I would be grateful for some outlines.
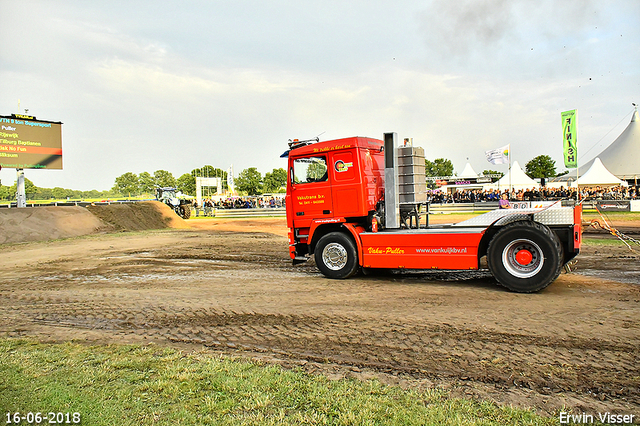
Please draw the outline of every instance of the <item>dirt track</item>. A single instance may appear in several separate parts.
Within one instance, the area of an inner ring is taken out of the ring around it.
[[[442,386],[456,395],[476,397],[519,406],[535,407],[541,413],[550,413],[569,406],[580,412],[615,412],[640,413],[639,346],[640,286],[567,273],[540,294],[524,295],[507,292],[481,273],[471,278],[462,274],[361,276],[347,281],[327,280],[319,274],[312,263],[292,267],[287,254],[286,228],[283,219],[265,219],[257,221],[192,221],[198,228],[99,235],[57,241],[4,245],[0,266],[0,335],[54,341],[147,343],[230,352],[338,377],[353,376],[418,387]],[[618,270],[637,266],[639,258],[625,248],[607,248],[607,256],[615,258]],[[595,266],[600,257],[587,246],[582,267]]]

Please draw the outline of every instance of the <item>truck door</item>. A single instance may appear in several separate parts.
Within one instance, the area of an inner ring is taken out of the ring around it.
[[[314,155],[310,156],[293,159],[292,166],[289,177],[291,181],[291,199],[293,214],[294,228],[309,228],[313,219],[330,218],[333,214],[332,209],[331,190],[327,165],[327,157],[324,155]]]
[[[362,194],[363,190],[359,174],[358,159],[356,155],[356,150],[350,150],[346,151],[336,152],[331,156],[332,194],[334,211],[334,215],[343,217],[354,216],[367,216],[367,211],[362,212]]]

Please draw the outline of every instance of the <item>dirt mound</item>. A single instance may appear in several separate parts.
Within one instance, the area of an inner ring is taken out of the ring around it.
[[[60,206],[7,209],[0,210],[0,244],[51,240],[53,239],[68,238],[97,233],[125,231],[138,231],[152,229],[175,228],[189,228],[188,224],[180,218],[165,204],[153,201],[137,203],[82,207],[76,206]]]
[[[146,202],[123,204],[116,204],[100,206],[88,206],[87,209],[97,217],[111,226],[117,231],[138,231],[152,229],[175,228],[189,228],[186,222],[175,214],[171,208],[164,204],[156,201],[146,201]]]
[[[51,207],[39,207],[7,209],[0,210],[0,244],[9,243],[38,241],[63,238],[69,238],[99,232],[107,232],[114,229],[83,207],[71,206]]]

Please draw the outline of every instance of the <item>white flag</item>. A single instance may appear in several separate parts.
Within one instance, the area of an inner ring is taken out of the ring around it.
[[[493,164],[504,164],[509,162],[509,155],[510,147],[511,146],[507,145],[500,148],[493,150],[486,151],[485,154],[488,161]]]
[[[235,191],[234,179],[233,172],[233,166],[231,165],[227,171],[227,182],[228,188],[231,193],[234,193]]]

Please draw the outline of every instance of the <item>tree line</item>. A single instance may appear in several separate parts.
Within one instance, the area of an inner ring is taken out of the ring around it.
[[[556,171],[556,162],[549,155],[539,155],[526,163],[524,171],[531,179],[542,178],[552,178],[561,176],[567,174],[569,170],[558,173]],[[432,161],[425,159],[426,167],[426,177],[453,176],[453,165],[449,159],[439,158]],[[492,170],[485,170],[481,172],[485,175],[496,175],[503,176],[504,173]]]
[[[25,176],[25,191],[27,200],[49,200],[80,199],[91,199],[112,198],[118,195],[109,190],[103,191],[94,190],[86,191],[67,189],[61,187],[47,188],[42,188],[38,187]],[[0,200],[11,201],[16,201],[17,186],[15,182],[12,186],[7,186],[0,184]]]
[[[92,199],[126,197],[154,197],[156,187],[174,187],[183,193],[192,196],[196,196],[196,177],[220,178],[223,192],[228,190],[227,171],[208,165],[207,165],[175,178],[171,172],[164,170],[157,170],[152,174],[145,171],[138,174],[131,172],[127,172],[115,178],[115,182],[111,190],[99,191],[95,190],[83,191],[61,188],[39,188],[25,177],[25,191],[27,200],[78,199]],[[254,166],[242,171],[234,180],[235,189],[241,193],[249,195],[259,195],[265,193],[285,192],[286,172],[282,168],[274,169],[263,176]],[[5,186],[0,183],[0,200],[11,201],[16,201],[16,182],[11,186]]]
[[[129,171],[116,178],[112,191],[127,196],[147,194],[153,194],[156,187],[174,187],[184,194],[196,196],[196,177],[219,178],[222,186],[221,192],[228,191],[228,172],[210,165],[206,165],[201,168],[195,169],[176,178],[169,172],[165,170],[158,170],[153,173],[143,172],[138,175]],[[254,166],[241,171],[234,181],[235,190],[248,195],[259,195],[265,193],[284,192],[286,183],[286,171],[281,168],[268,172],[263,176]]]
[[[81,191],[57,187],[53,188],[39,188],[25,177],[25,189],[27,200],[70,199],[90,199],[124,197],[153,196],[157,187],[175,187],[184,194],[196,196],[196,177],[220,178],[223,192],[228,190],[227,171],[209,165],[205,165],[175,178],[171,172],[164,170],[157,170],[152,174],[146,171],[138,174],[127,172],[115,178],[115,184],[110,190],[102,191],[93,190],[89,191]],[[285,192],[287,173],[283,168],[274,169],[263,176],[254,166],[241,171],[234,180],[235,188],[238,192],[248,195],[260,195],[266,193]],[[532,178],[550,178],[566,174],[566,171],[557,175],[554,161],[547,155],[539,155],[525,164],[525,173]],[[447,159],[439,158],[432,161],[425,159],[427,177],[446,176],[452,176],[454,171],[452,162]],[[16,183],[12,186],[4,186],[0,183],[0,200],[16,200]],[[482,174],[504,175],[504,173],[491,170],[484,170]]]

